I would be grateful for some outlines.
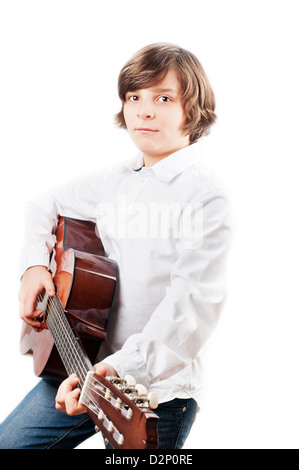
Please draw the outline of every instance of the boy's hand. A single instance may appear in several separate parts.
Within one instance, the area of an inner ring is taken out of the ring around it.
[[[41,327],[41,322],[36,319],[41,315],[42,311],[36,309],[36,298],[44,289],[49,296],[54,296],[55,290],[51,274],[45,266],[34,266],[26,270],[23,276],[19,293],[20,316],[24,321],[37,330]]]
[[[78,415],[87,412],[87,408],[83,405],[79,403],[79,398],[81,390],[78,388],[76,388],[78,384],[78,378],[74,373],[61,383],[56,396],[56,408],[57,410],[66,412],[69,415]],[[116,371],[109,365],[102,362],[95,365],[94,368],[96,373],[103,376],[117,376]]]

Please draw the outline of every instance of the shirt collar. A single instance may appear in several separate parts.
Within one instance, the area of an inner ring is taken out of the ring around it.
[[[199,158],[199,143],[197,142],[177,151],[150,167],[160,181],[164,182],[168,182],[187,168],[195,163]],[[127,167],[135,171],[141,169],[143,166],[143,158],[141,153],[138,153],[135,158],[128,163]]]

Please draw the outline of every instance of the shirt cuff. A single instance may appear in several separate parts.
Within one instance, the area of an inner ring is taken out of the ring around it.
[[[19,275],[21,279],[27,269],[34,266],[45,266],[49,270],[49,252],[48,248],[43,246],[39,247],[34,246],[26,249],[25,254],[21,258],[19,269]]]
[[[142,384],[147,388],[151,387],[146,373],[146,371],[141,359],[141,354],[136,350],[130,350],[127,348],[120,350],[113,354],[103,359],[103,362],[107,363],[113,367],[121,378],[123,378],[127,375],[131,375],[135,378],[136,382]]]

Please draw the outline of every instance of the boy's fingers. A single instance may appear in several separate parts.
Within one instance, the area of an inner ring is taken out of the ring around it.
[[[40,322],[38,319],[41,315],[42,314],[42,310],[38,309],[34,310],[34,305],[30,304],[32,303],[27,303],[23,302],[25,303],[20,303],[20,316],[25,322],[34,327],[40,326]],[[33,307],[33,311],[32,308],[32,306]]]
[[[87,412],[86,407],[79,403],[79,399],[81,391],[81,390],[77,388],[66,395],[65,404],[65,406],[67,414],[72,415],[76,415],[81,414]]]
[[[85,407],[79,403],[80,389],[78,388],[74,388],[78,383],[78,377],[73,373],[69,378],[62,382],[58,390],[56,397],[56,409],[67,412],[67,414],[72,415],[82,414],[86,412],[86,407]]]
[[[20,301],[20,314],[24,316],[28,315],[34,311],[35,310],[36,294],[34,293],[30,294],[28,294],[25,298]]]
[[[67,379],[62,382],[58,389],[56,397],[56,402],[59,403],[64,403],[64,401],[66,394],[70,392],[77,386],[78,382],[78,378],[75,374],[71,374]]]
[[[118,375],[114,368],[108,364],[103,362],[101,362],[94,365],[95,372],[99,375],[106,376],[116,376]]]
[[[50,274],[50,278],[44,282],[44,287],[46,291],[46,293],[50,296],[54,296],[55,292],[55,287]]]
[[[55,287],[50,273],[47,273],[46,277],[41,283],[38,289],[34,291],[25,292],[21,290],[19,297],[20,301],[20,317],[28,324],[33,327],[39,327],[41,323],[36,319],[42,314],[42,310],[36,308],[36,300],[39,293],[45,290],[48,295],[52,297],[55,293]]]

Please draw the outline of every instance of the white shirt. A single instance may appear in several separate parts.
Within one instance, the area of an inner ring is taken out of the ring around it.
[[[151,167],[144,167],[141,155],[123,164],[114,166],[81,178],[68,185],[56,189],[29,203],[26,215],[26,231],[24,253],[21,262],[21,274],[32,265],[49,265],[49,255],[55,243],[54,233],[58,215],[95,221],[107,256],[116,261],[119,271],[119,292],[108,325],[108,337],[101,347],[98,359],[111,364],[121,377],[130,374],[152,391],[157,392],[160,403],[176,398],[193,397],[201,404],[203,379],[201,353],[204,345],[216,326],[225,300],[225,261],[230,239],[229,204],[224,190],[202,161],[198,144],[193,144],[165,158]]]

